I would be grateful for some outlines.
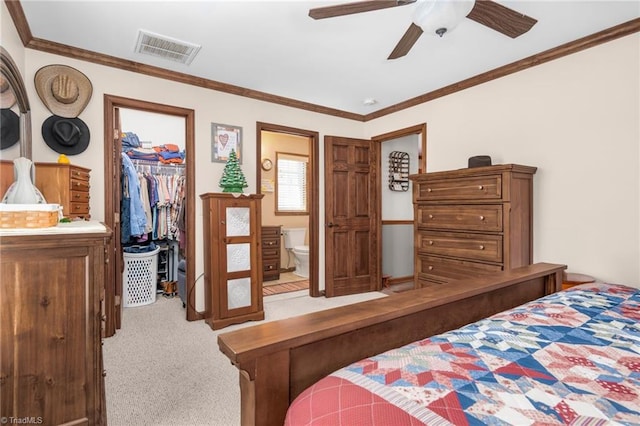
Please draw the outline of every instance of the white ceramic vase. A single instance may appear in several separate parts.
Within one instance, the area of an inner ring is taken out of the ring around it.
[[[35,169],[31,160],[23,157],[19,157],[14,160],[14,181],[8,189],[3,198],[1,203],[12,204],[43,204],[47,202],[44,197],[34,184],[35,174]]]

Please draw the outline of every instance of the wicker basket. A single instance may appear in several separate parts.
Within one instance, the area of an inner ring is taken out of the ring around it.
[[[43,228],[57,226],[60,215],[60,206],[57,204],[0,204],[0,229],[27,228]]]

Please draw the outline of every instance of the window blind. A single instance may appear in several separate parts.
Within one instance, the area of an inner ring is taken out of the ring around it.
[[[278,211],[288,211],[303,212],[307,211],[307,162],[298,160],[286,159],[277,159],[277,175]]]

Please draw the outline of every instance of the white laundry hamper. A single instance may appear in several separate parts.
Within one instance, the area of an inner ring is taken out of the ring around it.
[[[123,307],[133,307],[151,304],[155,302],[156,298],[158,255],[160,248],[158,247],[152,251],[139,253],[123,252],[124,263],[123,280]]]

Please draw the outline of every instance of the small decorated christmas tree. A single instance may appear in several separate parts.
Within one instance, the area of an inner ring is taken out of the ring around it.
[[[230,153],[221,178],[218,185],[223,189],[223,192],[242,193],[244,188],[248,187],[246,179],[239,165],[237,156],[234,149]]]

